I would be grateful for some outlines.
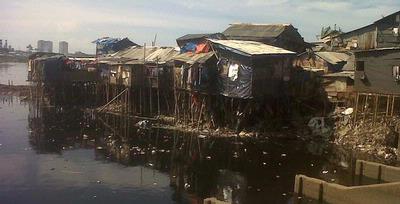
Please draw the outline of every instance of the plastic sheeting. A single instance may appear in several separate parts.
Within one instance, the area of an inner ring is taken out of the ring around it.
[[[252,67],[241,64],[238,64],[231,62],[227,59],[221,59],[218,63],[218,67],[220,70],[220,76],[218,81],[218,85],[219,91],[222,95],[229,97],[238,98],[252,98],[252,77],[253,71]],[[228,67],[228,71],[224,73],[223,71],[224,67]]]

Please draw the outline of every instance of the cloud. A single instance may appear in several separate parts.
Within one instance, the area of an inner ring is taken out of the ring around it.
[[[163,0],[143,1],[121,0],[117,1],[97,0],[44,0],[39,1],[25,0],[3,1],[0,16],[0,38],[8,38],[10,43],[22,48],[31,43],[35,45],[37,40],[46,39],[55,41],[66,40],[70,42],[71,51],[81,50],[93,53],[94,45],[90,43],[95,38],[105,36],[123,37],[127,36],[137,43],[150,42],[157,32],[159,37],[159,43],[163,45],[175,45],[175,38],[187,33],[222,32],[231,22],[278,23],[292,23],[307,40],[315,40],[315,36],[323,26],[336,24],[346,30],[354,29],[371,23],[382,15],[390,14],[400,7],[400,2],[396,0],[382,0],[378,2],[370,0],[359,1],[355,0],[338,0],[334,1],[320,0],[227,0],[173,0],[167,1]]]

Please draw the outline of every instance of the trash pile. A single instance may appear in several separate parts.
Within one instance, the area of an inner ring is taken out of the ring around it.
[[[337,115],[335,124],[333,137],[335,144],[348,147],[361,152],[370,154],[386,160],[395,160],[399,156],[397,151],[400,126],[400,118],[396,117],[381,120],[373,122],[372,119],[359,120],[356,124],[352,124],[351,121],[350,115],[346,115],[342,113],[342,117]]]

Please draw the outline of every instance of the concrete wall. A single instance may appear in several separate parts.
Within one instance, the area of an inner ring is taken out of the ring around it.
[[[356,172],[362,172],[364,176],[371,176],[371,178],[377,178],[379,172],[381,172],[381,180],[394,183],[388,183],[349,187],[332,183],[325,182],[325,181],[301,175],[296,175],[295,181],[294,192],[300,196],[302,196],[332,204],[339,204],[343,203],[350,204],[373,204],[377,203],[394,204],[400,203],[400,168],[388,166],[376,163],[358,160],[356,166]]]

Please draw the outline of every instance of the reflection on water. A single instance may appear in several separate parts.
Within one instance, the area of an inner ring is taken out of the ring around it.
[[[27,79],[27,64],[25,63],[0,63],[0,84],[6,84],[13,82],[13,85],[26,85],[28,84]]]
[[[295,173],[321,178],[327,181],[350,185],[354,182],[349,171],[352,166],[353,156],[345,151],[334,148],[328,143],[312,142],[264,137],[256,139],[224,138],[213,138],[157,128],[140,129],[133,125],[137,122],[126,118],[107,115],[95,116],[89,112],[83,112],[77,109],[47,108],[39,108],[29,104],[21,104],[15,97],[13,103],[8,103],[11,98],[4,98],[0,104],[0,163],[0,203],[22,202],[35,203],[96,203],[100,202],[135,203],[202,203],[203,198],[214,196],[235,203],[292,203],[292,195]]]

